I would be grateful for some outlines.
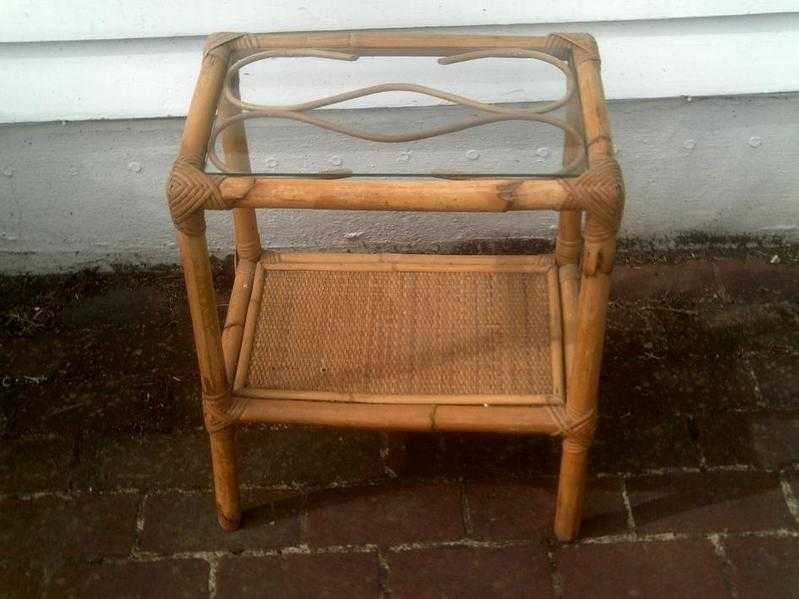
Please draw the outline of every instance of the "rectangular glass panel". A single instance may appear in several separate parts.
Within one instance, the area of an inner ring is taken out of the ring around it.
[[[358,57],[323,52],[324,56],[272,56],[268,52],[257,54],[232,65],[219,103],[238,102],[238,107],[227,106],[226,115],[238,115],[234,120],[217,118],[214,130],[219,132],[207,163],[208,172],[240,174],[233,166],[242,162],[223,155],[222,140],[225,126],[243,127],[248,139],[251,172],[259,176],[386,177],[501,177],[574,176],[583,171],[581,131],[567,119],[564,98],[577,98],[570,66],[552,57],[534,52],[509,49],[462,54],[450,64],[441,64],[433,57],[380,56]],[[579,148],[564,161],[565,139],[575,139]],[[241,82],[241,101],[236,96],[235,71]],[[289,53],[320,53],[316,50],[296,50]]]

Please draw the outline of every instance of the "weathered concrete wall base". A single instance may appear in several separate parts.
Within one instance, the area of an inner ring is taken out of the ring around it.
[[[771,96],[611,102],[611,116],[619,158],[625,173],[628,199],[622,235],[668,245],[685,234],[747,235],[754,239],[799,241],[799,168],[799,147],[795,141],[799,136],[799,93]],[[167,171],[175,156],[183,119],[6,125],[0,128],[4,143],[0,149],[0,272],[51,272],[112,263],[170,263],[178,259],[172,229],[164,204],[163,187]],[[515,213],[501,215],[272,211],[261,214],[262,235],[270,247],[350,249],[382,243],[426,252],[440,245],[477,240],[551,238],[556,215]],[[504,147],[527,156],[557,143],[557,136],[537,130],[535,139],[518,138],[508,143],[507,132],[495,137],[489,132],[479,139],[480,149]],[[209,217],[209,242],[215,254],[228,254],[232,246],[228,215],[216,214]],[[342,156],[358,156],[348,143],[331,146],[322,138],[305,140],[304,147],[321,147],[320,168],[336,147]],[[409,116],[420,118],[440,108],[395,109],[399,124]],[[280,128],[269,132],[275,148],[296,133]],[[426,147],[431,154],[448,150],[446,137]],[[409,169],[428,160],[423,151],[415,152]],[[255,160],[269,160],[269,153],[257,150]],[[466,142],[455,150],[463,154],[470,149]]]

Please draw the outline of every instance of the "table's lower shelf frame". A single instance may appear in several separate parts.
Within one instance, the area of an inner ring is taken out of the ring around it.
[[[371,254],[333,254],[300,252],[271,255],[258,262],[239,259],[222,337],[222,344],[228,380],[234,381],[231,400],[223,416],[227,421],[305,424],[325,426],[410,431],[466,431],[517,434],[563,434],[575,423],[570,423],[565,408],[567,396],[565,382],[571,366],[576,324],[579,273],[575,266],[555,267],[551,256],[462,256]],[[388,396],[302,391],[251,389],[243,384],[241,363],[249,359],[241,353],[247,351],[248,308],[260,298],[263,269],[276,268],[282,270],[320,270],[332,265],[345,263],[347,269],[440,271],[456,269],[474,272],[542,272],[547,275],[550,288],[550,309],[556,312],[552,361],[554,395],[489,396],[427,395]]]

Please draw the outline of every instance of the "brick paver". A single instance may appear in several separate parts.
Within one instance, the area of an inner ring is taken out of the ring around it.
[[[476,538],[492,540],[540,538],[551,536],[551,525],[555,509],[557,479],[540,479],[533,482],[482,482],[468,484],[467,491],[470,523]],[[581,532],[582,536],[597,536],[627,533],[627,517],[619,479],[605,478],[591,481],[588,488],[588,497]]]
[[[123,598],[168,597],[177,599],[207,596],[209,566],[206,561],[195,559],[167,559],[165,560],[140,562],[84,564],[65,564],[61,571],[54,574],[45,594],[47,598]]]
[[[75,458],[76,448],[75,439],[59,437],[54,439],[48,438],[36,438],[17,440],[5,440],[0,443],[0,493],[8,493],[65,490],[76,486],[79,476]]]
[[[13,561],[8,561],[0,560],[0,597],[7,599],[26,599],[40,596],[42,589],[42,584],[43,576],[40,568],[26,564]]]
[[[240,431],[241,471],[252,484],[272,485],[279,484],[316,486],[345,481],[366,481],[384,475],[380,457],[381,439],[379,433],[368,431],[346,430],[306,427],[254,427]]]
[[[515,436],[488,434],[444,433],[394,433],[389,433],[389,445],[394,455],[390,456],[390,466],[395,473],[404,477],[436,477],[478,479],[515,478],[526,478],[556,473],[559,463],[558,444],[539,436]]]
[[[470,598],[503,597],[527,597],[544,598],[553,596],[553,589],[547,556],[542,545],[534,545],[493,548],[477,547],[452,547],[392,552],[387,557],[389,572],[389,587],[394,599],[414,599],[448,597]]]
[[[666,532],[692,532],[751,531],[795,527],[796,523],[787,509],[782,492],[779,478],[774,474],[751,472],[718,472],[644,477],[628,480],[628,486],[633,513],[639,532],[655,533]]]
[[[300,512],[303,502],[302,496],[285,492],[263,491],[245,491],[242,495],[242,503],[245,510],[241,529],[231,533],[225,533],[218,525],[212,493],[169,493],[149,496],[145,502],[144,517],[144,529],[141,534],[140,545],[142,550],[168,554],[175,552],[224,550],[240,552],[245,549],[263,549],[294,545],[300,541]]]
[[[796,348],[799,344],[799,339],[794,338],[784,339],[777,339],[772,341],[771,351],[765,357],[756,357],[751,359],[753,373],[757,380],[762,398],[768,408],[784,410],[796,410],[799,406],[799,370],[796,366],[799,355]]]
[[[784,475],[784,484],[787,485],[787,492],[789,496],[786,499],[786,503],[789,503],[789,509],[799,525],[799,469]]]
[[[592,597],[614,599],[624,597],[644,597],[650,599],[684,597],[707,599],[728,596],[722,572],[722,567],[709,541],[678,541],[672,542],[623,543],[613,544],[591,544],[565,548],[557,552],[557,570],[561,581],[564,598]]]
[[[452,485],[390,485],[386,486],[365,487],[314,494],[309,500],[307,515],[307,530],[303,537],[304,541],[317,546],[364,543],[385,545],[421,541],[434,541],[460,539],[465,535],[462,513],[461,487]]]
[[[675,467],[698,467],[700,463],[700,453],[692,435],[690,418],[659,406],[656,399],[647,399],[644,413],[637,412],[630,407],[618,414],[607,414],[600,417],[596,438],[592,450],[591,463],[598,472],[639,472],[645,469]],[[603,405],[612,405],[617,399],[627,397],[620,387],[601,392]]]
[[[799,463],[799,415],[776,415],[760,418],[751,418],[750,425],[753,447],[756,455],[758,464],[767,468],[784,468]]]
[[[128,555],[133,545],[136,516],[141,497],[134,494],[87,494],[67,499],[51,496],[27,500],[8,499],[0,502],[0,557],[16,558],[75,557],[122,557]]]
[[[375,552],[365,553],[328,553],[309,555],[294,555],[259,557],[227,557],[220,560],[216,580],[217,598],[282,597],[320,597],[358,599],[370,599],[380,596],[379,563]]]
[[[461,476],[473,480],[487,478],[491,479],[502,478],[509,479],[524,478],[557,473],[560,459],[559,444],[542,436],[528,436],[484,435],[470,433],[446,435],[446,451],[450,454],[448,471],[443,474],[450,476]],[[425,455],[421,454],[418,459],[425,460]]]
[[[210,453],[207,434],[199,431],[187,431],[177,435],[155,433],[125,437],[103,437],[88,441],[85,445],[82,458],[85,484],[99,489],[134,488],[146,490],[157,488],[211,488]]]
[[[105,276],[89,273],[46,279],[0,279],[0,345],[0,360],[8,364],[0,392],[0,597],[186,596],[477,597],[792,597],[799,586],[799,336],[799,253],[778,249],[784,264],[729,256],[686,260],[689,253],[637,256],[616,268],[601,384],[600,415],[581,536],[574,544],[559,544],[551,535],[560,447],[554,438],[445,433],[384,433],[291,426],[255,426],[240,430],[244,515],[241,531],[226,535],[217,525],[210,485],[208,442],[198,407],[199,385],[180,273],[169,269]],[[46,326],[21,331],[13,318],[38,305],[49,314]]]
[[[760,413],[750,414],[732,413],[719,416],[710,416],[699,421],[700,435],[699,441],[708,464],[712,466],[722,465],[747,465],[769,469],[778,469],[788,467],[799,462],[799,415],[791,414],[766,414]],[[730,439],[736,439],[735,443],[730,443]]]
[[[773,599],[783,597],[795,597],[799,595],[799,538],[766,538],[748,537],[739,539],[728,539],[724,541],[726,553],[732,565],[732,581],[739,597]]]

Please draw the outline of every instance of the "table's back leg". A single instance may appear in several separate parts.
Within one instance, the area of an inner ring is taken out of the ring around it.
[[[260,235],[258,229],[255,210],[250,208],[233,208],[236,244],[236,250],[238,257],[253,261],[257,261],[260,257],[262,250]],[[244,122],[240,121],[225,128],[222,132],[222,140],[225,157],[225,162],[232,171],[243,173],[251,173],[248,144]],[[223,99],[220,103],[220,120],[227,119],[236,115],[240,110]],[[238,74],[232,78],[230,90],[235,97],[240,98]]]
[[[582,210],[570,210],[559,212],[559,227],[556,242],[555,254],[558,266],[564,266],[570,264],[578,264],[582,247]],[[582,121],[580,113],[579,95],[574,95],[566,106],[567,118],[568,123],[578,131],[582,131]],[[580,150],[579,142],[566,133],[564,137],[563,166],[569,164]]]

